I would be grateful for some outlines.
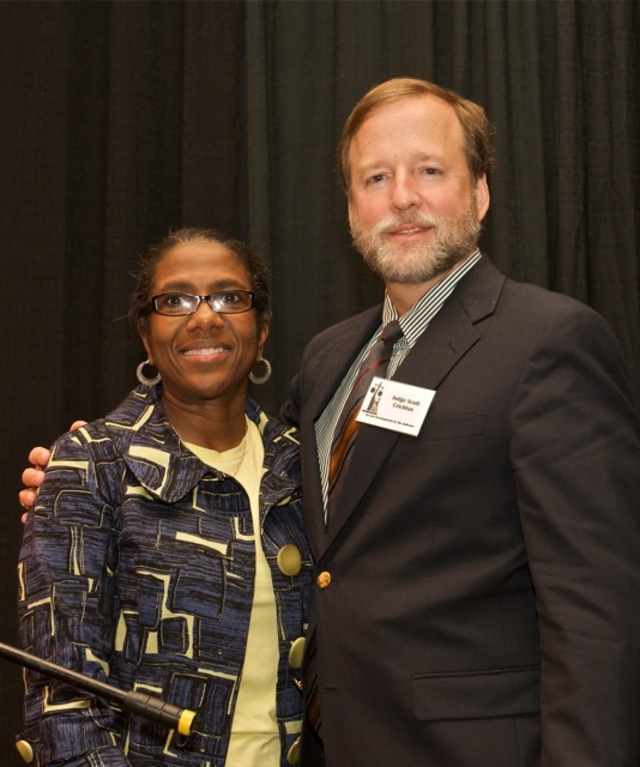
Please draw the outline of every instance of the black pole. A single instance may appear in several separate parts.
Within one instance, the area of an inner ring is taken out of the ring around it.
[[[128,692],[40,658],[24,651],[0,642],[0,656],[47,676],[66,682],[75,687],[119,704],[123,709],[142,716],[176,730],[181,734],[187,736],[191,733],[191,728],[196,712],[188,709],[182,709],[159,698],[145,693],[134,691]]]

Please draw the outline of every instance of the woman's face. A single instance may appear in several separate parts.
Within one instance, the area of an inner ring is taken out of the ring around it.
[[[165,316],[152,312],[148,315],[146,327],[140,331],[150,361],[162,375],[164,399],[186,407],[202,405],[213,400],[230,405],[246,399],[248,375],[254,363],[261,355],[268,333],[268,327],[258,328],[256,308],[237,314],[218,314],[205,302],[201,302],[195,314],[183,316]],[[230,250],[219,243],[205,240],[195,240],[177,245],[162,256],[157,265],[150,296],[168,292],[182,292],[205,295],[228,289],[253,289],[247,269]]]

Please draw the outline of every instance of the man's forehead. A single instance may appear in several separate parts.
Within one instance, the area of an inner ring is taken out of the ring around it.
[[[400,151],[412,145],[423,144],[426,152],[443,151],[449,154],[454,147],[463,151],[465,146],[464,129],[454,108],[446,101],[430,94],[409,96],[379,105],[365,118],[353,135],[349,153],[351,161],[364,150],[366,154],[377,146],[393,147]]]
[[[406,95],[398,99],[378,105],[364,118],[354,135],[358,134],[364,127],[372,121],[381,118],[397,118],[439,120],[448,121],[461,127],[458,116],[452,105],[443,99],[433,94]]]

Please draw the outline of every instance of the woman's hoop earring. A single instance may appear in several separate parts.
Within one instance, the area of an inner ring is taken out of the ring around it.
[[[161,374],[157,372],[154,378],[148,378],[144,373],[144,367],[151,364],[148,358],[137,366],[136,373],[137,378],[141,384],[152,387],[160,382],[162,378]]]
[[[254,367],[262,363],[264,366],[264,371],[262,374],[258,374],[254,373],[253,368],[249,374],[249,378],[251,382],[258,385],[266,383],[269,379],[271,377],[272,369],[271,363],[265,358],[261,358],[254,363]]]

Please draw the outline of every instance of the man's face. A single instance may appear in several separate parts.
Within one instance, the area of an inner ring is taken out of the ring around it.
[[[464,137],[462,127],[452,107],[438,97],[427,95],[407,98],[379,107],[367,118],[354,135],[350,149],[351,186],[349,192],[349,219],[355,244],[372,270],[389,283],[412,284],[427,282],[447,272],[473,250],[480,234],[481,222],[489,206],[489,194],[485,176],[473,183],[464,151]]]

